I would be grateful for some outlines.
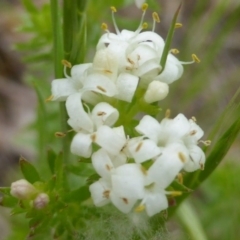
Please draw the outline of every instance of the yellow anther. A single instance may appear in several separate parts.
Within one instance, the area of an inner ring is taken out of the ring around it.
[[[180,191],[172,191],[170,192],[169,192],[172,197],[181,196],[182,194],[182,192]]]
[[[194,54],[192,54],[192,58],[194,62],[199,63],[200,63],[200,59]]]
[[[202,143],[206,146],[210,146],[211,144],[211,140],[201,141],[203,140],[199,141]]]
[[[45,101],[46,102],[52,101],[54,97],[53,95],[49,96]]]
[[[170,118],[171,112],[170,108],[169,110],[168,108],[165,113],[165,118]]]
[[[67,135],[65,133],[61,132],[56,132],[55,135],[55,137],[62,138],[60,137],[65,137]]]
[[[136,207],[134,211],[137,212],[141,212],[145,209],[145,205],[138,205],[140,206]]]
[[[144,3],[141,8],[143,10],[141,11],[146,11],[148,7],[148,4],[146,3]]]
[[[200,165],[200,169],[203,170],[204,170],[204,164],[201,163]]]
[[[66,60],[63,59],[61,62],[65,67],[72,68],[72,64]]]
[[[195,122],[197,122],[196,116],[195,118],[193,115],[191,119]]]
[[[142,166],[141,165],[141,170],[144,175],[147,175],[147,170]]]
[[[101,28],[105,31],[109,30],[108,29],[108,25],[106,23],[102,23],[101,26]]]
[[[181,28],[183,25],[180,23],[176,23],[175,26],[175,28]]]
[[[186,158],[182,152],[180,152],[179,151],[178,156],[182,163],[185,163],[186,162]]]
[[[112,12],[115,12],[113,13],[117,12],[117,9],[113,6],[111,6],[110,8]]]
[[[184,174],[180,173],[177,175],[177,179],[180,184],[183,184],[183,175]]]
[[[160,22],[160,20],[159,16],[157,12],[153,12],[152,15],[154,21],[158,23]]]
[[[142,29],[147,29],[148,27],[148,25],[145,21],[142,25]]]
[[[177,49],[171,49],[170,52],[174,54],[178,54],[179,52],[179,50]]]

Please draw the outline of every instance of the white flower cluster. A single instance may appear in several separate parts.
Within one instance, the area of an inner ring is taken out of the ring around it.
[[[148,104],[161,100],[167,96],[169,89],[169,84],[180,78],[183,72],[182,63],[169,52],[163,72],[160,62],[165,44],[163,39],[153,31],[140,32],[146,27],[143,20],[147,5],[142,6],[143,16],[139,27],[135,32],[126,30],[119,31],[113,16],[113,22],[116,30],[116,34],[109,32],[106,24],[101,25],[106,32],[99,40],[93,63],[81,64],[71,67],[70,63],[65,61],[65,79],[57,79],[52,82],[52,95],[51,100],[66,101],[66,107],[69,117],[68,124],[77,132],[71,143],[71,152],[76,155],[91,159],[94,168],[100,177],[99,180],[90,185],[90,190],[94,204],[99,207],[111,202],[122,212],[127,213],[135,207],[136,212],[146,209],[147,214],[151,216],[167,208],[168,204],[167,195],[172,193],[165,190],[182,170],[189,172],[204,168],[205,156],[202,150],[197,146],[199,139],[203,136],[203,132],[193,119],[188,120],[182,113],[172,120],[167,116],[160,122],[148,115],[144,116],[135,128],[138,136],[126,136],[124,125],[115,126],[117,122],[125,113],[112,106],[111,101],[123,101],[131,104],[137,88],[144,89],[143,99]],[[71,76],[67,76],[67,67],[71,68]],[[158,20],[158,16],[154,13],[154,25]],[[93,143],[98,145],[98,149],[93,148]],[[117,10],[112,6],[112,14]],[[146,161],[149,167],[144,166]]]

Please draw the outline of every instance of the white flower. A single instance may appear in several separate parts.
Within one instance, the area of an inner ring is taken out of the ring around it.
[[[38,192],[36,188],[30,183],[26,180],[25,179],[21,179],[21,180],[16,181],[11,184],[11,192],[10,190],[11,195],[19,199],[25,200],[30,199]]]
[[[200,168],[201,169],[203,168],[205,161],[205,156],[201,148],[198,147],[197,144],[200,139],[203,135],[203,131],[192,119],[188,120],[183,114],[179,114],[173,119],[165,118],[160,123],[155,119],[149,116],[144,116],[136,128],[137,131],[155,142],[159,147],[166,147],[169,145],[176,143],[181,144],[183,149],[187,148],[188,154],[184,153],[185,163],[183,168],[187,171],[194,171]],[[181,152],[186,152],[185,151],[179,151]]]
[[[149,184],[151,185],[145,186],[145,191],[144,196],[140,204],[135,210],[137,212],[143,211],[145,209],[146,211],[148,216],[150,217],[168,208],[168,201],[167,199],[165,190],[161,188],[158,184],[154,183]]]
[[[144,194],[144,174],[142,170],[140,165],[132,163],[128,164],[122,163],[119,167],[118,163],[113,163],[108,153],[104,149],[100,149],[92,155],[92,162],[94,167],[97,172],[101,177],[98,181],[90,185],[90,190],[95,206],[102,206],[110,202],[112,202],[121,212],[128,213],[132,208],[137,200],[142,198]]]
[[[87,114],[86,123],[84,126],[89,126],[86,128],[82,128],[83,124],[79,120],[79,122],[74,119],[69,119],[69,124],[74,125],[78,132],[74,137],[71,144],[71,152],[74,154],[85,157],[87,158],[91,156],[92,152],[92,144],[93,142],[97,144],[105,149],[110,153],[114,155],[118,154],[124,145],[126,140],[122,135],[119,130],[112,129],[111,126],[117,121],[119,114],[117,110],[107,103],[98,103],[94,108],[91,114]]]
[[[145,1],[146,0],[135,0],[135,3],[138,8],[140,8]]]

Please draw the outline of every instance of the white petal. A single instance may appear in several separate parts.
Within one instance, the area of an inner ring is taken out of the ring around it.
[[[109,104],[104,102],[100,102],[102,103],[97,104],[92,111],[92,118],[94,123],[97,128],[102,125],[112,126],[118,119],[119,115],[119,113],[117,109],[113,107]]]
[[[93,201],[96,206],[99,207],[103,206],[109,203],[110,201],[106,196],[105,192],[108,191],[110,192],[110,189],[108,184],[102,179],[100,179],[100,180],[90,185],[89,190],[90,190]]]
[[[99,94],[95,92],[87,91],[88,92],[84,92],[82,95],[82,100],[86,102],[86,103],[90,103],[91,105],[95,105],[101,101],[101,98]]]
[[[185,147],[184,145],[177,143],[173,143],[165,148],[163,151],[161,156],[157,158],[153,165],[149,168],[148,173],[148,183],[156,182],[160,187],[164,189],[171,184],[171,183],[175,178],[179,172],[180,172],[184,165],[188,160],[188,151]]]
[[[118,92],[117,96],[115,97],[117,98],[124,101],[131,102],[137,87],[139,78],[138,77],[128,73],[122,73],[118,76],[117,80],[116,85]]]
[[[146,1],[144,0],[135,0],[135,3],[138,8],[141,8],[142,4]]]
[[[155,78],[154,80],[157,80],[169,84],[177,80],[182,76],[183,72],[183,67],[182,65],[177,58],[176,58],[171,54],[169,54],[167,60],[165,67],[162,73]]]
[[[127,161],[127,157],[124,153],[120,152],[118,153],[120,154],[114,155],[116,156],[110,155],[110,156],[113,164],[115,168],[125,164]]]
[[[143,135],[148,137],[148,138],[152,140],[156,143],[158,142],[158,140],[161,129],[159,122],[154,118],[148,115],[146,115],[140,120],[139,125],[138,124],[135,128],[137,132]]]
[[[92,63],[84,63],[86,64],[82,64],[74,65],[71,69],[71,76],[75,81],[79,81],[82,82],[82,80],[86,77],[87,73],[87,71],[92,65]]]
[[[84,86],[83,91],[94,91],[102,94],[111,97],[117,94],[117,90],[115,84],[106,76],[102,74],[97,73],[93,73],[89,75],[84,79],[83,84]]]
[[[152,81],[149,85],[147,90],[144,96],[144,100],[148,103],[151,103],[162,100],[163,99],[168,95],[169,89],[168,85],[165,83],[164,83],[157,81]]]
[[[110,193],[110,197],[111,201],[115,207],[119,209],[121,212],[125,213],[129,213],[133,207],[137,200],[136,198],[129,198],[131,197],[126,198],[120,197],[113,191]]]
[[[196,132],[191,136],[195,141],[196,144],[198,140],[204,135],[204,131],[191,119],[189,120],[190,126],[190,132]]]
[[[76,93],[69,96],[66,102],[66,107],[68,114],[70,118],[68,121],[68,123],[75,131],[79,131],[83,129],[89,132],[93,132],[93,124],[91,119],[87,113],[85,111],[82,104],[81,98],[81,94],[80,93]]]
[[[114,169],[113,163],[112,162],[109,156],[105,150],[103,149],[99,149],[97,152],[93,153],[92,158],[92,163],[94,168],[99,175],[104,178],[108,178],[110,179],[112,169]]]
[[[97,51],[103,48],[107,48],[105,47],[110,43],[115,41],[119,41],[120,39],[121,38],[117,35],[113,33],[106,33],[102,35],[98,42],[97,47],[96,46]]]
[[[161,149],[157,146],[155,142],[149,139],[144,139],[146,140],[141,140],[132,142],[131,139],[128,144],[128,149],[131,155],[134,159],[136,163],[141,163],[147,160],[151,159],[155,157],[161,153]]]
[[[205,155],[201,148],[195,145],[193,145],[189,148],[189,153],[190,159],[184,166],[184,170],[188,172],[192,172],[197,170],[199,169],[203,169],[204,167],[205,159]]]
[[[146,78],[151,79],[150,81],[158,75],[160,71],[161,67],[157,61],[156,63],[156,59],[152,59],[147,61],[146,62],[137,68],[137,70],[133,71],[133,74],[135,74],[140,77],[143,78],[148,79]],[[146,84],[146,81],[141,83],[141,86],[146,87],[144,84]]]
[[[148,193],[144,200],[145,200],[146,211],[149,217],[150,217],[162,211],[163,210],[168,208],[168,202],[167,198],[164,193],[160,192],[158,193]]]
[[[118,195],[119,196],[123,198],[137,198],[139,199],[143,197],[144,193],[144,183],[145,177],[140,165],[136,164],[125,164],[115,169],[115,170],[112,175],[112,188]]]
[[[90,134],[81,133],[77,133],[74,137],[71,144],[71,151],[72,153],[82,157],[89,158],[91,156],[92,152],[92,141],[90,135]]]
[[[77,90],[74,85],[72,79],[55,79],[57,80],[53,80],[51,84],[51,90],[53,98],[52,100],[55,101],[55,100],[60,101],[64,101],[66,100],[68,96],[77,92]]]
[[[161,57],[164,46],[164,40],[157,34],[153,32],[149,31],[144,31],[146,32],[142,32],[139,34],[137,36],[132,42],[133,43],[139,43],[143,42],[150,43],[148,42],[152,43],[153,48],[157,51],[159,57],[160,55]]]
[[[126,141],[127,140],[123,138],[116,133],[110,127],[106,126],[100,126],[96,133],[96,135],[95,142],[100,146],[106,150],[108,152],[113,155],[117,155],[120,152],[124,145]]]

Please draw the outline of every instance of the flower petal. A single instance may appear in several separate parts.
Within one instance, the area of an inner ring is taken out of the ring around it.
[[[68,96],[77,92],[77,90],[74,85],[72,79],[68,79],[64,78],[65,79],[57,79],[52,81],[51,86],[51,90],[53,98],[52,100],[55,101],[64,101],[66,100]]]
[[[92,63],[84,63],[86,64],[82,64],[74,65],[71,69],[71,76],[73,79],[73,80],[77,81],[82,82],[83,80],[87,75],[87,71],[92,65]]]
[[[127,146],[129,151],[131,155],[134,159],[136,163],[141,163],[147,160],[151,159],[155,157],[161,153],[161,150],[156,144],[153,140],[147,139],[144,140],[137,138],[137,140],[132,139],[129,141]]]
[[[68,114],[70,118],[68,121],[68,124],[76,131],[80,131],[83,129],[89,132],[93,132],[93,123],[91,119],[87,113],[85,111],[82,104],[81,98],[81,94],[80,93],[76,93],[69,96],[66,102],[66,107]]]
[[[100,102],[102,103],[97,104],[92,111],[92,119],[94,123],[97,128],[103,125],[111,126],[118,120],[119,114],[118,110],[110,105],[110,104],[104,102]]]
[[[139,125],[138,124],[135,128],[137,132],[143,135],[148,137],[148,138],[152,140],[156,143],[158,143],[158,140],[161,129],[159,122],[154,118],[148,115],[146,115],[140,120]]]
[[[82,157],[89,158],[91,156],[92,152],[92,141],[90,135],[91,134],[80,133],[82,132],[78,133],[74,136],[74,137],[71,144],[71,151],[72,153]]]
[[[96,133],[94,141],[108,152],[113,155],[117,155],[120,152],[124,145],[126,141],[126,139],[125,139],[114,132],[114,130],[107,126],[100,126]]]
[[[139,199],[143,197],[144,193],[144,174],[141,168],[141,165],[137,164],[133,164],[129,163],[131,164],[126,164],[116,168],[112,175],[112,188],[118,195],[119,196],[123,198],[134,198]]]
[[[116,85],[118,92],[118,93],[116,97],[117,98],[124,101],[131,102],[137,87],[139,79],[138,77],[128,73],[122,73],[118,76],[117,80]]]
[[[98,207],[104,206],[110,202],[109,198],[107,198],[107,193],[111,191],[111,190],[108,183],[104,179],[100,179],[100,180],[90,185],[89,189],[91,193],[91,196],[95,205]]]
[[[110,180],[111,174],[111,172],[114,167],[112,162],[109,156],[105,150],[103,149],[99,149],[97,152],[93,153],[92,158],[92,163],[94,168],[98,174],[102,177],[107,179],[108,177]]]

